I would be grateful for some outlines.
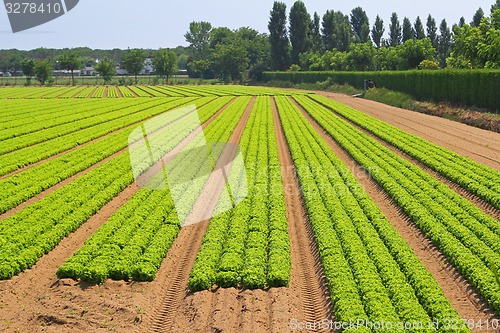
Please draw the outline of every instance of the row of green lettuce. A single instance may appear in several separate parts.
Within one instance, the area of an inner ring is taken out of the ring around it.
[[[470,202],[418,167],[398,155],[327,109],[308,98],[296,97],[298,103],[324,128],[326,132],[362,166],[371,172],[371,176],[390,196],[450,261],[480,292],[495,311],[500,311],[500,286],[498,282],[498,273],[500,269],[500,226],[499,221],[486,214]]]
[[[346,83],[358,89],[364,89],[364,79],[370,79],[375,81],[377,87],[384,87],[391,90],[407,93],[417,99],[451,102],[455,102],[465,105],[473,105],[494,110],[500,110],[500,101],[497,97],[500,90],[500,70],[441,70],[437,71],[421,70],[414,70],[410,71],[390,71],[368,72],[331,72],[327,71],[315,72],[263,72],[263,82],[276,81],[288,81],[294,83],[310,83],[323,82],[329,80],[333,83],[342,84]]]
[[[149,105],[142,103],[142,100],[133,100],[134,104],[124,99],[113,103],[106,100],[100,105],[94,105],[95,110],[96,108],[100,112],[92,111],[88,111],[89,107],[84,103],[78,108],[73,109],[76,114],[81,113],[86,116],[76,120],[60,123],[58,119],[53,120],[54,125],[27,133],[23,133],[22,127],[17,127],[10,131],[8,129],[1,132],[11,137],[0,140],[0,155],[2,155],[53,139],[98,126],[105,126],[139,113],[146,108],[156,106],[152,103]],[[161,104],[156,101],[156,105]]]
[[[427,332],[436,331],[439,323],[443,326],[448,322],[460,322],[458,315],[453,309],[435,280],[415,255],[412,250],[393,227],[366,193],[348,169],[289,99],[284,97],[276,99],[279,114],[298,177],[309,219],[318,245],[319,253],[330,292],[336,321],[341,323],[354,324],[347,332],[371,332],[369,327],[354,323],[385,323],[386,331],[398,331],[397,325],[423,325],[419,331]],[[469,331],[465,326],[455,331],[465,332]]]
[[[289,91],[273,88],[248,86],[202,85],[160,86],[107,86],[90,86],[68,87],[22,87],[4,88],[0,89],[0,99],[64,99],[73,98],[84,99],[89,98],[94,99],[109,98],[110,101],[115,101],[118,97],[131,98],[150,98],[189,97],[203,97],[242,96],[263,96],[286,95],[293,94]]]
[[[274,132],[271,106],[269,97],[257,97],[250,117],[240,143],[246,167],[246,179],[248,186],[248,196],[234,209],[212,218],[191,272],[188,287],[193,291],[208,289],[215,285],[225,287],[261,288],[287,286],[289,282],[291,269],[290,248],[282,179],[276,138]]]

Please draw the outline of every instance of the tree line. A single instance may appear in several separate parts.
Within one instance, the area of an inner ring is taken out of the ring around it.
[[[258,79],[264,70],[286,71],[315,70],[357,71],[456,68],[500,68],[500,0],[491,6],[490,16],[486,16],[483,10],[479,7],[468,24],[463,16],[457,24],[449,25],[445,19],[438,21],[430,14],[425,18],[416,17],[413,22],[408,16],[401,20],[397,13],[392,13],[387,26],[378,14],[372,26],[366,12],[360,7],[355,7],[348,16],[339,11],[329,10],[321,16],[316,12],[311,15],[302,1],[298,0],[291,7],[288,12],[286,3],[275,1],[269,15],[268,34],[259,34],[256,30],[247,27],[233,30],[223,27],[214,28],[209,22],[192,22],[185,37],[190,46],[187,66],[190,76],[217,77],[223,80],[240,80],[247,69],[251,79]]]
[[[302,1],[296,1],[287,13],[286,4],[276,1],[272,8],[268,27],[271,44],[270,69],[275,70],[326,70],[349,71],[427,69],[434,69],[450,67],[457,68],[500,68],[500,0],[491,6],[489,18],[480,7],[468,24],[463,16],[458,23],[450,26],[444,18],[439,23],[429,14],[425,21],[418,17],[413,21],[406,17],[401,21],[397,13],[391,13],[387,33],[384,19],[377,15],[374,24],[370,24],[367,14],[361,7],[355,7],[348,16],[339,11],[328,10],[321,18],[316,12],[311,17]]]
[[[154,68],[154,72],[164,83],[180,69],[185,69],[187,61],[187,49],[183,47],[178,47],[174,49],[165,49],[153,50],[135,49],[121,50],[117,49],[109,50],[92,50],[88,48],[62,49],[62,50],[41,48],[29,51],[23,51],[14,49],[8,50],[0,50],[0,69],[5,73],[9,72],[15,75],[22,73],[26,78],[26,85],[31,84],[33,77],[43,85],[53,80],[53,70],[63,70],[71,72],[72,81],[74,85],[74,75],[84,68],[91,68],[96,71],[105,82],[109,82],[116,73],[117,68],[125,69],[127,73],[134,76],[137,84],[137,75],[144,69],[147,59],[151,60],[149,64]]]
[[[302,1],[298,0],[287,10],[286,4],[275,0],[269,15],[268,33],[261,33],[249,26],[232,30],[226,27],[214,27],[208,22],[191,22],[184,36],[189,46],[156,50],[133,49],[94,50],[83,48],[57,50],[41,48],[29,51],[9,50],[0,50],[0,70],[7,72],[23,72],[29,85],[33,77],[43,84],[51,80],[52,69],[69,70],[72,74],[84,66],[92,66],[105,81],[110,81],[118,65],[136,78],[144,66],[144,59],[150,59],[156,75],[164,81],[173,75],[177,69],[187,69],[189,77],[216,78],[225,81],[243,80],[247,73],[250,78],[258,80],[266,69],[279,71],[318,70],[352,71],[456,68],[500,68],[500,0],[491,6],[489,17],[479,7],[468,24],[463,16],[459,22],[450,26],[444,18],[439,22],[430,14],[424,19],[417,17],[413,20],[405,16],[401,21],[397,13],[392,13],[387,25],[379,15],[371,25],[365,11],[360,7],[355,7],[348,16],[339,11],[328,10],[321,16],[316,12],[311,15]]]

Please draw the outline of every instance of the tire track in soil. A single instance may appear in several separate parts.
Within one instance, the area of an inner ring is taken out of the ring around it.
[[[485,322],[499,319],[479,293],[475,289],[458,271],[441,252],[411,220],[397,204],[355,160],[340,146],[331,137],[303,108],[293,101],[305,117],[335,153],[349,168],[357,180],[393,226],[413,250],[415,254],[437,282],[450,302],[461,318]],[[473,332],[489,332],[483,329]]]
[[[150,311],[149,317],[145,326],[140,332],[174,332],[175,322],[181,314],[177,314],[182,307],[183,300],[190,295],[187,285],[191,269],[193,265],[202,242],[203,237],[209,224],[209,219],[202,222],[184,227],[180,231],[158,273],[158,283],[155,294],[152,298],[151,303],[155,305]],[[253,107],[255,101],[255,97],[253,97],[228,141],[232,143],[238,144],[240,140]],[[186,327],[181,327],[179,332],[185,332]],[[206,290],[205,294],[210,292]]]
[[[440,174],[396,147],[378,137],[341,115],[332,111],[336,115],[360,131],[367,135],[409,162],[417,166],[424,171],[429,174],[455,192],[469,201],[480,209],[485,213],[498,220],[500,220],[500,211],[493,206],[476,195],[463,188],[458,184]]]
[[[33,332],[44,331],[43,327],[54,327],[53,332],[88,332],[91,327],[93,331],[108,328],[114,329],[119,327],[121,332],[130,332],[142,321],[143,313],[143,308],[149,305],[145,299],[144,295],[151,285],[147,283],[116,281],[107,280],[105,284],[97,286],[80,281],[76,282],[70,279],[58,279],[55,274],[58,268],[72,255],[123,205],[141,189],[134,182],[103,207],[93,216],[74,232],[60,242],[54,249],[44,256],[30,269],[24,271],[10,280],[0,281],[0,319],[0,332],[13,332],[24,331]],[[203,129],[207,126],[235,100],[233,99],[202,124]]]
[[[300,186],[296,177],[293,163],[283,131],[275,102],[273,97],[272,104],[276,135],[278,142],[279,157],[282,170],[283,182],[285,186],[285,197],[291,245],[292,272],[290,284],[290,288],[298,290],[300,294],[301,305],[299,321],[320,322],[325,319],[333,319],[333,309],[319,256],[318,250],[310,224],[306,216],[303,199],[300,194]]]

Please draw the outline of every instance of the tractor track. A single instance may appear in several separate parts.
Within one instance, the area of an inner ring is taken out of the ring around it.
[[[177,311],[181,308],[182,302],[190,293],[187,287],[190,271],[193,266],[207,228],[209,224],[209,219],[205,221],[182,228],[180,232],[162,265],[166,269],[161,274],[162,279],[159,281],[160,289],[158,293],[144,331],[149,332],[172,332]],[[238,144],[240,140],[253,107],[255,100],[255,96],[250,102],[238,124],[227,142]]]
[[[300,186],[296,177],[293,163],[283,131],[274,99],[272,103],[276,134],[278,142],[279,157],[282,168],[282,174],[285,187],[285,199],[287,207],[287,215],[291,245],[292,273],[290,288],[297,288],[300,292],[300,298],[302,302],[301,312],[302,318],[295,318],[302,321],[316,323],[320,322],[325,319],[333,319],[333,309],[319,256],[318,250],[310,223],[306,217],[305,206],[300,193]]]

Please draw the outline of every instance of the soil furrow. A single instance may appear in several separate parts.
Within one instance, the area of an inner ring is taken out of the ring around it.
[[[310,224],[306,217],[305,207],[300,192],[300,186],[296,177],[292,159],[288,148],[274,100],[273,98],[272,103],[276,134],[278,142],[279,157],[282,170],[283,182],[285,186],[285,198],[287,209],[287,216],[291,246],[292,271],[290,284],[290,288],[299,291],[301,304],[299,318],[293,318],[300,321],[317,323],[325,319],[333,319],[332,305],[329,297],[329,293],[320,262],[318,251]]]
[[[203,237],[209,224],[209,220],[182,228],[162,266],[167,266],[166,271],[162,273],[162,279],[159,283],[159,287],[150,316],[144,330],[150,332],[175,332],[174,326],[177,319],[177,314],[184,299],[190,294],[187,285],[191,269],[193,265],[202,242]],[[252,98],[237,126],[229,138],[228,142],[238,144],[240,140],[254,104],[256,98]],[[225,160],[216,163],[225,163],[226,158],[232,161],[232,156],[226,156]],[[184,332],[186,328],[185,326],[180,332]]]

